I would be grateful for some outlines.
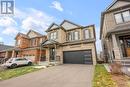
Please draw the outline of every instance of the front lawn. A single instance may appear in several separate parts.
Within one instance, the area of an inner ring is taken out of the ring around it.
[[[38,70],[40,69],[37,69],[32,66],[23,66],[25,67],[20,67],[13,69],[8,69],[0,72],[0,80],[5,80],[10,78],[15,77],[26,74],[27,73],[33,72]]]
[[[94,76],[93,83],[93,87],[117,87],[116,84],[112,79],[112,77],[110,73],[108,73],[103,65],[96,65],[95,68]]]

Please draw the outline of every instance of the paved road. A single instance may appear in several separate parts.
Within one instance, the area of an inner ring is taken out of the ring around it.
[[[35,72],[21,76],[7,80],[3,81],[0,82],[0,87],[91,87],[92,82],[93,72],[94,67],[91,65],[83,65],[73,64],[75,65],[71,64],[66,64],[64,65],[56,66],[45,69]]]

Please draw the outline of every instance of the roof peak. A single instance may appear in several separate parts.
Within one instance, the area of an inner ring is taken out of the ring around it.
[[[115,4],[119,1],[130,2],[130,0],[113,0],[111,4],[104,10],[107,11]]]

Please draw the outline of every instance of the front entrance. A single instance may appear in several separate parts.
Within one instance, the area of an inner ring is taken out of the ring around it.
[[[123,57],[130,57],[130,35],[126,35],[128,36],[123,36],[119,37],[121,45],[122,53],[123,53]]]
[[[55,48],[50,48],[50,61],[54,61],[55,59]]]

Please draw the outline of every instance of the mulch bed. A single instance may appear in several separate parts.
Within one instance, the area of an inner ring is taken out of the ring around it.
[[[113,82],[114,81],[117,83],[118,87],[129,87],[128,84],[128,77],[127,79],[125,75],[119,75],[113,74],[115,75],[112,75]]]

